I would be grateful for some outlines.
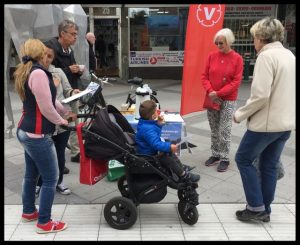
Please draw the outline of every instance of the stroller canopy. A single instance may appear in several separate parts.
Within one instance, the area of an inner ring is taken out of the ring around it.
[[[132,144],[134,144],[134,131],[124,116],[120,112],[118,109],[111,105],[107,105],[105,108],[101,108],[97,113],[96,117],[93,121],[90,128],[86,131],[85,138],[85,153],[89,158],[107,160],[116,159],[120,156],[126,151],[132,151]],[[105,140],[101,139],[101,137],[107,139]],[[113,144],[116,144],[120,147],[117,147]],[[133,134],[133,137],[128,136]],[[90,132],[95,134],[88,133]]]

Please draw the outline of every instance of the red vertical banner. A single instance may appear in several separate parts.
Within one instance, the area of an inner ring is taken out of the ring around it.
[[[185,115],[194,112],[203,110],[203,104],[205,96],[205,91],[201,82],[201,74],[203,73],[208,55],[211,51],[218,50],[213,41],[214,36],[223,26],[225,8],[225,4],[199,4],[197,5],[190,5],[189,11],[185,43],[183,75],[182,84],[181,105],[180,114]]]

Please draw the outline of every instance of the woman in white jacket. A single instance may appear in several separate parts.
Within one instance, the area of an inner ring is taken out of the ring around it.
[[[257,22],[251,27],[250,32],[254,39],[254,45],[258,54],[254,70],[250,96],[245,105],[241,107],[235,112],[233,120],[238,123],[247,118],[247,130],[242,139],[236,154],[235,158],[241,177],[247,202],[246,210],[236,211],[237,218],[242,221],[259,220],[266,222],[270,222],[271,204],[274,199],[277,179],[277,171],[276,167],[286,142],[290,138],[291,130],[295,129],[295,57],[292,52],[283,47],[282,43],[284,35],[284,28],[279,20],[268,17]],[[260,163],[261,181],[257,175],[256,170],[252,163],[259,156]]]

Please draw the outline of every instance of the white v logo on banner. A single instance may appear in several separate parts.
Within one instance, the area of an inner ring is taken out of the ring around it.
[[[212,18],[214,11],[215,13],[216,8],[212,8],[209,14],[208,12],[208,8],[206,7],[204,7],[205,17],[206,15],[206,20],[210,20]]]

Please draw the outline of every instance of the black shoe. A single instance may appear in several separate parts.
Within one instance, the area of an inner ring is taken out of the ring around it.
[[[192,167],[188,165],[182,164],[185,171],[190,171],[194,169],[196,167],[194,166]]]
[[[192,182],[198,182],[200,179],[200,175],[191,173],[189,172],[185,172],[184,176],[183,174],[183,179],[188,180],[190,180]]]
[[[66,167],[64,167],[64,171],[63,174],[69,174],[70,170]]]
[[[220,158],[215,157],[211,156],[205,163],[205,166],[209,166],[207,167],[211,166],[216,165],[218,162],[219,164]]]
[[[74,162],[78,162],[79,164],[80,160],[80,156],[79,152],[76,156],[72,157],[71,156],[71,161]]]
[[[251,211],[250,210],[246,208],[245,210],[237,211],[236,210],[236,215],[237,219],[241,220],[242,221],[249,221],[254,220],[258,221],[269,222],[270,220],[270,215],[268,214],[264,211],[257,212]]]
[[[229,161],[220,161],[220,163],[217,169],[218,172],[224,172],[228,169],[229,163]]]
[[[36,186],[35,194],[35,198],[38,198],[40,193],[41,186],[36,185],[38,186]]]
[[[266,214],[268,215],[261,221],[266,222],[270,222],[270,214]]]

